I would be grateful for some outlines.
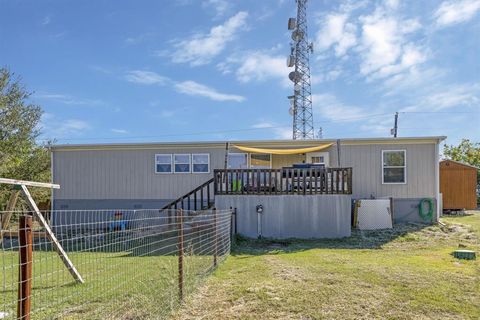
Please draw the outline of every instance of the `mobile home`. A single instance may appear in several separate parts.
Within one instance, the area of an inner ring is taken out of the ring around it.
[[[425,198],[431,199],[435,205],[434,220],[438,218],[439,180],[439,143],[446,137],[411,137],[406,138],[366,138],[344,139],[197,142],[58,145],[52,147],[52,165],[53,181],[61,185],[60,190],[54,190],[52,208],[56,210],[97,209],[145,209],[184,206],[191,209],[219,206],[251,202],[254,196],[297,198],[291,202],[290,211],[300,210],[302,205],[306,205],[305,211],[312,206],[304,204],[310,201],[332,215],[333,220],[340,205],[345,214],[343,224],[350,221],[350,199],[393,198],[394,222],[411,221],[422,221],[416,211],[419,201]],[[294,173],[295,168],[304,172]],[[337,200],[326,200],[336,196]]]

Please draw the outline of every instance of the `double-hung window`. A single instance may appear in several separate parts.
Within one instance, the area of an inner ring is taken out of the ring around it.
[[[177,173],[190,173],[191,171],[191,159],[190,154],[174,154],[174,172]]]
[[[156,173],[172,173],[172,155],[170,154],[156,154],[155,157],[155,167]]]
[[[406,184],[406,150],[382,150],[382,183],[387,184]]]
[[[228,156],[228,169],[247,169],[248,167],[248,154],[246,153],[229,153]]]
[[[195,173],[208,173],[210,172],[209,163],[209,154],[192,154],[192,172]]]

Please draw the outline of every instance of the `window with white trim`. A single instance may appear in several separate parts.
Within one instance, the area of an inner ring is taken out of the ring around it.
[[[172,173],[172,155],[170,154],[156,154],[155,157],[155,172],[158,173]]]
[[[250,154],[250,168],[255,169],[267,169],[271,168],[271,154],[270,154],[251,153],[253,154]]]
[[[174,154],[174,172],[177,173],[190,173],[191,171],[191,158],[190,154]]]
[[[210,159],[209,154],[192,154],[192,172],[195,173],[209,173],[210,171],[209,165]]]
[[[247,169],[248,167],[248,157],[247,153],[229,153],[228,156],[228,162],[227,160],[228,165],[228,169]]]
[[[382,176],[384,184],[406,184],[406,150],[382,150]]]

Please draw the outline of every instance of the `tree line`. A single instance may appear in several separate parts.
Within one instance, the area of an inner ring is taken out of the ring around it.
[[[51,180],[51,169],[50,164],[49,143],[39,143],[37,139],[41,132],[40,122],[43,111],[40,106],[30,103],[31,94],[22,83],[20,78],[6,68],[0,68],[0,177],[7,178],[47,182]],[[50,190],[42,188],[32,188],[31,192],[37,202],[47,202],[50,197]],[[0,184],[0,210],[4,209],[12,189],[11,185]],[[19,205],[23,205],[20,200]]]

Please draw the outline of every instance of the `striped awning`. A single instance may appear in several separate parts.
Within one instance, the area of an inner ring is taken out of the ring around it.
[[[328,148],[333,145],[333,143],[329,143],[313,147],[302,148],[292,149],[277,149],[259,148],[242,146],[234,145],[232,146],[242,151],[253,153],[276,154],[281,155],[296,154],[300,154],[314,152],[324,150]]]

